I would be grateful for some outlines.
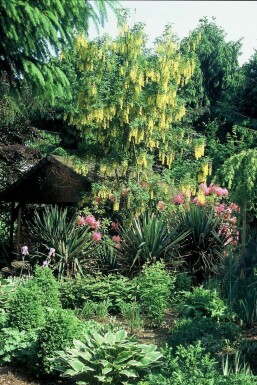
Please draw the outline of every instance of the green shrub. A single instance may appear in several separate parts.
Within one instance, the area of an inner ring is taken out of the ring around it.
[[[85,301],[91,301],[95,303],[110,300],[110,311],[118,313],[119,309],[119,304],[122,302],[132,302],[138,295],[138,291],[137,282],[121,275],[117,274],[110,274],[106,276],[99,274],[96,276],[92,276],[88,275],[84,277],[73,280],[64,280],[60,282],[61,301],[64,308],[83,308]]]
[[[116,332],[108,332],[103,335],[95,332],[85,335],[83,342],[74,339],[74,348],[58,352],[58,356],[54,361],[57,369],[62,372],[64,376],[71,377],[80,384],[112,384],[119,385],[136,383],[136,380],[150,369],[159,364],[159,360],[162,358],[162,354],[156,350],[156,346],[139,344],[131,339],[128,338],[125,330],[120,330]]]
[[[22,364],[26,366],[29,357],[35,354],[35,345],[37,337],[37,333],[34,331],[19,331],[18,329],[10,328],[3,328],[0,333],[0,365],[6,365],[7,363]]]
[[[213,354],[219,352],[225,348],[235,349],[238,345],[242,335],[240,326],[230,322],[217,322],[210,318],[199,317],[201,318],[189,319],[184,318],[176,322],[172,330],[169,342],[175,349],[179,345],[186,345],[193,344],[200,340],[205,349]]]
[[[8,315],[8,319],[7,323],[9,327],[16,328],[21,331],[22,330],[30,330],[39,328],[44,325],[44,314],[43,307],[41,301],[42,296],[39,288],[34,285],[33,282],[27,282],[27,283],[19,287],[16,291],[11,297],[8,304],[9,310]]]
[[[141,306],[146,318],[149,325],[154,327],[159,326],[163,322],[165,311],[169,306],[169,303],[171,292],[174,288],[175,278],[165,269],[165,265],[161,260],[152,265],[145,264],[143,268],[142,274],[138,278],[138,282],[140,293],[141,302]]]
[[[51,374],[52,370],[51,364],[48,359],[55,356],[55,351],[64,349],[68,347],[72,346],[73,338],[78,338],[82,335],[83,324],[75,316],[71,310],[66,310],[57,308],[49,312],[46,318],[46,322],[44,328],[40,330],[38,338],[37,365],[37,370],[42,373]]]
[[[175,288],[174,288],[176,292],[187,291],[189,291],[191,287],[192,283],[192,277],[186,272],[178,272],[176,275]]]
[[[227,313],[227,307],[224,302],[219,296],[216,290],[211,290],[205,289],[201,286],[199,287],[195,287],[192,292],[188,291],[184,292],[184,296],[183,303],[179,307],[183,315],[187,317],[196,317],[203,316],[212,318],[217,319],[221,319],[226,317]]]
[[[42,267],[36,266],[34,276],[33,282],[40,290],[42,295],[41,296],[41,302],[43,306],[55,308],[60,307],[61,303],[59,298],[58,283],[54,277],[52,272],[50,268],[46,267]]]
[[[165,359],[165,370],[166,376],[170,378],[173,385],[187,384],[188,385],[197,385],[202,384],[207,385],[213,385],[213,381],[218,373],[216,369],[217,364],[215,360],[211,358],[209,353],[206,353],[202,346],[200,342],[193,345],[189,345],[185,347],[181,345],[178,346],[175,353],[172,348],[167,348],[164,355]]]

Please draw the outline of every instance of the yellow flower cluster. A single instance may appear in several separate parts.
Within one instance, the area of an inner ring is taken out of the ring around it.
[[[204,156],[205,144],[203,143],[199,144],[197,144],[194,149],[195,157],[197,160],[203,156]]]
[[[137,164],[140,166],[142,166],[142,168],[147,167],[147,164],[146,153],[142,153],[138,156],[137,160]]]
[[[198,203],[198,204],[203,205],[204,205],[206,201],[205,196],[203,191],[199,191],[197,195]]]

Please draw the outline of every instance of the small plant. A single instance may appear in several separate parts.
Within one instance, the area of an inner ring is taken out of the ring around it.
[[[31,355],[35,354],[35,345],[37,337],[37,333],[34,331],[20,331],[14,328],[2,328],[0,334],[0,365],[5,365],[8,363],[17,363],[22,364],[26,366],[28,359]]]
[[[2,309],[6,309],[9,305],[9,299],[12,294],[16,291],[18,287],[22,282],[20,279],[21,278],[13,277],[15,278],[10,278],[6,279],[0,278],[0,308]]]
[[[167,377],[171,379],[171,385],[178,385],[183,384],[190,385],[199,385],[197,384],[213,385],[215,378],[218,374],[216,367],[217,363],[215,359],[211,358],[209,353],[206,352],[199,341],[196,344],[187,346],[178,345],[176,352],[166,346],[166,350],[164,354],[165,364],[165,373]]]
[[[140,329],[142,326],[142,319],[140,313],[140,305],[135,301],[130,303],[124,303],[126,302],[121,303],[120,306],[121,313],[123,317],[128,324],[130,331],[131,336],[133,334],[135,330]]]
[[[227,307],[219,296],[216,290],[205,289],[201,286],[199,287],[195,287],[192,292],[188,291],[189,292],[184,292],[184,303],[178,307],[181,307],[181,312],[184,316],[189,317],[196,317],[203,316],[213,318],[218,320],[224,318],[226,315]]]
[[[162,357],[161,353],[156,350],[156,345],[147,345],[139,344],[133,340],[128,338],[125,330],[120,330],[116,332],[108,332],[103,335],[96,332],[89,333],[84,336],[83,342],[75,339],[73,348],[57,352],[58,356],[53,361],[56,369],[60,371],[64,377],[71,377],[79,384],[83,385],[90,384],[98,385],[103,384],[112,384],[119,385],[136,383],[139,376],[160,364],[159,362]]]
[[[228,354],[224,357],[224,354],[222,357],[222,366],[223,376],[227,376],[233,373],[234,374],[236,375],[241,374],[248,376],[252,374],[252,372],[248,363],[246,363],[244,359],[243,360],[239,351],[236,351],[233,357],[233,360],[231,365],[231,360]]]
[[[105,300],[95,304],[95,310],[94,308],[95,317],[100,320],[105,320],[108,318],[109,314],[109,310],[111,303],[109,299],[108,299],[106,300]]]
[[[79,315],[86,319],[89,319],[94,317],[95,313],[95,303],[92,301],[89,300],[84,302],[84,305],[81,311],[78,312]]]
[[[155,327],[160,326],[163,321],[165,312],[168,309],[171,292],[174,287],[175,277],[171,276],[169,272],[165,268],[163,261],[159,261],[152,265],[144,265],[142,273],[138,278],[138,282],[140,290],[141,304],[142,311],[144,312],[147,321],[149,325]]]

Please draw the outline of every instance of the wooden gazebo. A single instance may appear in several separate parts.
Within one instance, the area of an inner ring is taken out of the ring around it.
[[[0,201],[12,203],[11,214],[10,239],[10,246],[13,247],[13,233],[15,220],[17,220],[17,239],[16,243],[18,247],[20,242],[22,208],[27,204],[58,204],[67,205],[79,203],[82,194],[91,192],[91,183],[89,179],[77,173],[72,166],[71,162],[64,158],[59,156],[49,155],[41,160],[27,171],[15,182],[0,193]]]

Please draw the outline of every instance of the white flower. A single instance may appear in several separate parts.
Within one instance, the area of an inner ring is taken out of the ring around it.
[[[50,248],[49,251],[49,252],[48,256],[51,257],[51,256],[55,257],[55,249],[54,248]]]
[[[28,255],[29,254],[28,250],[28,246],[22,246],[21,249],[21,254],[24,255]]]

